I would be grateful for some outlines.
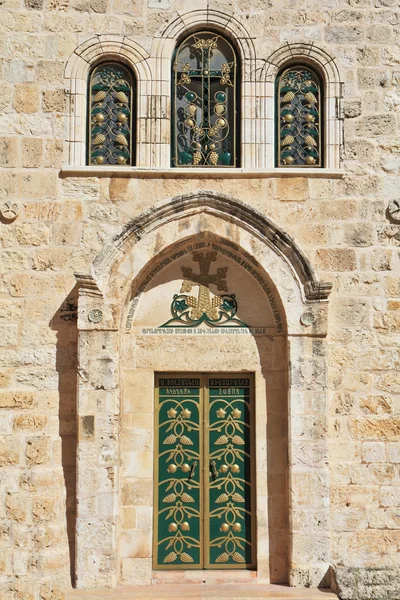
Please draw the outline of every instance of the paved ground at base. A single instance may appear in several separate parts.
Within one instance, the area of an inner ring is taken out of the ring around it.
[[[73,590],[67,593],[67,600],[183,600],[197,599],[214,600],[245,600],[249,599],[254,600],[337,600],[337,596],[328,589],[316,589],[290,588],[285,586],[256,584],[246,585],[242,584],[236,585],[223,584],[217,585],[193,585],[177,584],[178,585],[129,586],[116,588],[112,590],[92,591]]]

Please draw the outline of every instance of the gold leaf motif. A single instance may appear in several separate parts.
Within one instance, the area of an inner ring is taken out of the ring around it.
[[[163,502],[172,502],[176,500],[176,495],[173,493],[172,493],[168,495],[163,499]]]
[[[238,435],[234,435],[232,438],[232,442],[236,444],[239,444],[244,445],[245,443],[243,439]]]
[[[176,553],[172,551],[165,557],[163,562],[165,563],[169,563],[175,561],[177,557],[177,555]]]
[[[182,501],[187,502],[195,502],[194,498],[185,492],[181,494]]]
[[[240,493],[235,492],[232,496],[232,500],[236,501],[237,502],[245,502],[245,500],[242,495],[238,494]]]
[[[193,445],[193,444],[192,440],[188,437],[184,435],[183,434],[180,438],[180,441],[182,444]]]
[[[180,558],[182,562],[189,563],[193,563],[194,561],[194,560],[190,555],[185,552],[183,552],[180,554]]]
[[[215,501],[216,503],[220,503],[228,501],[229,499],[228,495],[224,493],[223,493],[219,495]]]
[[[219,563],[224,563],[228,561],[229,557],[229,555],[225,552],[224,552],[216,558],[216,562]]]
[[[246,562],[245,559],[240,553],[236,552],[235,552],[232,557],[235,562],[240,563],[244,563]]]
[[[171,444],[175,442],[177,438],[176,437],[174,434],[170,434],[164,441],[163,444]]]
[[[215,441],[215,445],[220,445],[228,443],[228,437],[226,435],[222,435]]]

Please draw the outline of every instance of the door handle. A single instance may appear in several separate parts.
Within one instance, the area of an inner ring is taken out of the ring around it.
[[[197,461],[194,461],[190,469],[189,475],[188,476],[188,480],[189,480],[194,476],[197,464]]]
[[[213,481],[215,481],[218,476],[218,470],[216,467],[215,461],[211,461],[210,464],[210,470],[211,476]]]

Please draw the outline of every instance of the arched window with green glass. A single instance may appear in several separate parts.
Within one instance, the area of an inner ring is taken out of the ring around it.
[[[176,51],[173,62],[172,85],[172,167],[239,167],[239,141],[238,118],[239,80],[238,57],[236,51],[228,40],[215,32],[201,31],[191,35],[181,42]]]
[[[88,96],[88,144],[87,161],[89,165],[133,165],[135,142],[134,129],[135,123],[134,106],[135,83],[131,72],[124,66],[118,63],[107,62],[95,67],[90,74]]]
[[[323,126],[322,103],[323,89],[320,78],[316,72],[307,66],[292,66],[279,73],[277,80],[277,141],[276,162],[278,167],[323,167]]]

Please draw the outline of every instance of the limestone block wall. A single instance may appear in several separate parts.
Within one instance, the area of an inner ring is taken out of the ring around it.
[[[399,195],[400,141],[399,131],[400,87],[399,9],[392,0],[317,0],[312,5],[296,0],[216,0],[213,8],[248,31],[258,62],[267,66],[269,58],[288,44],[312,44],[335,59],[343,84],[343,144],[341,154],[343,173],[301,171],[290,177],[271,171],[227,178],[219,174],[178,176],[166,168],[162,173],[92,171],[67,171],[70,157],[70,79],[65,77],[66,64],[77,48],[95,36],[109,36],[137,44],[148,53],[166,28],[196,9],[206,9],[206,0],[3,0],[0,19],[0,445],[0,596],[6,600],[58,600],[72,583],[75,541],[76,379],[85,375],[77,369],[76,286],[74,271],[87,271],[105,243],[133,218],[168,197],[205,189],[232,195],[271,218],[295,239],[320,277],[334,283],[330,298],[327,348],[329,411],[328,423],[330,490],[328,526],[331,540],[331,557],[341,598],[397,598],[400,563],[400,270],[399,265],[400,227],[387,208]],[[320,430],[312,425],[318,418],[318,374],[308,367],[299,367],[297,377],[307,392],[310,419],[299,423],[298,436],[318,440]],[[142,156],[142,167],[155,156],[168,157],[167,112],[156,115],[150,146]],[[297,532],[313,530],[315,543],[322,520],[298,512],[292,524]],[[146,92],[168,97],[169,87],[151,88]],[[106,399],[95,393],[88,399],[100,409]],[[312,480],[304,482],[308,501],[316,488]],[[88,419],[79,424],[90,438],[92,423]],[[184,22],[196,26],[196,14]],[[252,84],[252,93],[260,95],[260,88]],[[326,351],[315,345],[315,354]],[[314,457],[304,456],[307,465]]]

